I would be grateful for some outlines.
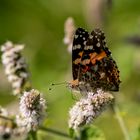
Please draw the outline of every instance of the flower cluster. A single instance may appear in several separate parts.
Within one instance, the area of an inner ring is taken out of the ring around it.
[[[19,110],[20,112],[16,115],[9,117],[11,116],[5,109],[1,108],[0,109],[0,136],[3,138],[11,138],[11,136],[17,137],[18,136],[26,136],[27,133],[32,130],[36,130],[42,121],[45,114],[45,110],[46,108],[45,103],[45,99],[42,98],[40,92],[36,90],[31,88],[29,81],[29,74],[27,70],[27,65],[25,61],[25,60],[21,54],[22,49],[23,51],[24,46],[22,45],[14,45],[12,42],[8,41],[3,45],[1,46],[2,56],[2,62],[5,68],[5,72],[8,78],[8,80],[11,84],[13,88],[14,94],[18,95],[16,94],[22,93],[20,97],[20,103]]]
[[[45,100],[41,97],[41,93],[37,90],[33,89],[27,92],[24,92],[23,96],[21,97],[20,104],[20,115],[17,119],[19,125],[22,126],[26,127],[27,129],[27,131],[34,130],[36,130],[39,125],[41,122],[44,116],[45,108],[46,110],[45,104]]]
[[[0,139],[8,139],[12,138],[10,139],[15,139],[15,138],[20,136],[20,139],[24,138],[23,139],[27,136],[27,132],[26,127],[20,127],[18,126],[18,122],[16,118],[12,115],[5,109],[1,107],[0,108]]]
[[[77,102],[69,112],[70,116],[69,123],[69,127],[74,129],[78,129],[77,128],[86,124],[88,124],[92,123],[93,120],[98,117],[101,113],[108,105],[114,101],[114,98],[112,94],[105,92],[100,89],[96,91],[98,92],[96,93],[88,93],[87,97],[84,97],[80,99],[81,100]]]
[[[23,50],[24,46],[22,45],[14,45],[12,42],[8,41],[3,45],[1,46],[2,56],[2,62],[5,68],[5,72],[7,76],[8,80],[12,85],[13,90],[14,94],[18,94],[22,92],[22,91],[25,87],[26,85],[27,87],[27,82],[29,78],[29,75],[27,69],[27,65],[24,58],[22,57],[21,52]]]
[[[42,121],[45,115],[46,104],[45,103],[45,99],[42,98],[40,92],[34,89],[31,90],[27,92],[24,92],[23,96],[21,96],[20,104],[19,109],[20,107],[20,114],[17,114],[16,117],[12,118],[14,117],[8,113],[7,110],[1,107],[0,108],[0,139],[4,139],[11,138],[19,137],[19,136],[24,138],[26,137],[28,132],[32,130],[36,130]]]

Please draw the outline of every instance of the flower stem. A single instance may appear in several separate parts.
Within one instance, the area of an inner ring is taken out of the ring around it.
[[[11,121],[13,121],[13,119],[0,115],[0,118]]]
[[[69,139],[72,139],[68,134],[61,132],[57,130],[52,129],[50,128],[40,127],[39,130],[46,131],[57,135],[65,137]]]
[[[30,131],[30,135],[32,139],[33,140],[37,140],[37,132],[35,131]]]
[[[37,131],[30,131],[27,136],[26,139],[27,140],[37,140]]]
[[[125,140],[130,140],[129,134],[127,129],[124,123],[122,116],[120,115],[120,111],[117,105],[115,104],[113,105],[112,105],[114,113],[115,113],[116,117],[117,120],[123,133]]]

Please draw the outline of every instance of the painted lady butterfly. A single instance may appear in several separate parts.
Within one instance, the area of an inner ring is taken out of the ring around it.
[[[100,88],[106,91],[119,91],[119,85],[121,81],[120,82],[119,75],[119,71],[115,61],[113,59],[109,50],[106,46],[105,36],[103,32],[99,29],[97,29],[93,30],[90,34],[82,28],[78,28],[75,33],[72,50],[72,65],[73,79],[69,84],[70,88],[77,91],[84,92],[91,92],[95,91],[99,88]]]

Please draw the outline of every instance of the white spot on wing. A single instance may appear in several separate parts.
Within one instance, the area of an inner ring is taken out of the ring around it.
[[[83,44],[86,45],[86,41],[85,40]]]
[[[81,47],[81,45],[75,45],[75,47],[74,45],[72,49],[74,50],[82,48]]]
[[[95,45],[98,47],[100,47],[100,43],[99,42]]]
[[[78,37],[78,35],[75,35],[74,38],[77,39]]]
[[[91,35],[88,37],[91,39],[94,37]]]
[[[92,50],[93,48],[93,46],[91,45],[89,46],[85,46],[85,48],[83,49],[88,50]]]

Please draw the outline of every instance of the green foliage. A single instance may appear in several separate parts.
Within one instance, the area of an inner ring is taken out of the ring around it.
[[[70,135],[73,139],[78,140],[76,139],[85,140],[94,140],[92,139],[97,140],[105,140],[105,138],[104,134],[98,127],[92,125],[88,126],[82,127],[76,130],[75,130],[71,128],[69,130]]]
[[[33,131],[29,132],[29,133],[26,139],[27,140],[38,140],[37,137],[37,132]]]
[[[94,140],[92,139],[97,140],[105,140],[105,137],[102,131],[98,128],[92,125],[91,126],[87,126],[82,129],[81,132],[81,140]]]
[[[131,134],[131,139],[134,140],[140,140],[140,125],[138,128],[134,130]]]
[[[75,130],[71,128],[69,128],[69,133],[70,137],[74,138],[75,136]]]

